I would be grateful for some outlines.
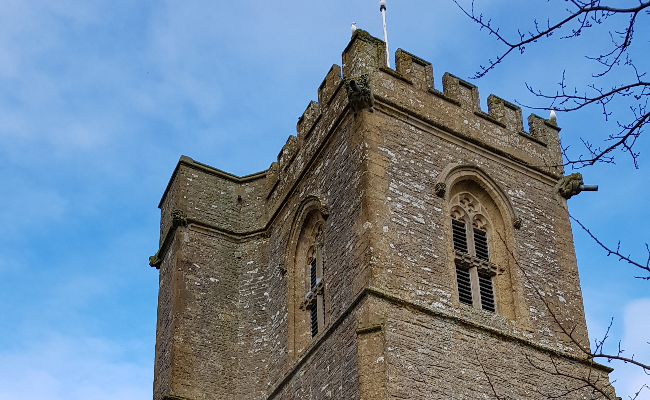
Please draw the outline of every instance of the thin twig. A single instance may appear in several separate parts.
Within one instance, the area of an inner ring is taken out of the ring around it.
[[[480,360],[478,353],[478,352],[475,348],[475,352],[477,360],[483,372],[483,373],[486,377],[489,385],[494,395],[497,400],[502,400],[502,399],[497,393],[495,387],[492,382],[484,366]]]
[[[642,264],[631,259],[629,255],[627,256],[620,252],[620,241],[619,241],[616,249],[614,250],[606,245],[601,241],[586,227],[579,220],[574,217],[569,213],[569,218],[577,223],[596,243],[608,253],[607,256],[613,255],[619,258],[619,260],[625,261],[630,264],[635,266],[649,273],[650,273],[650,249],[646,242],[646,249],[648,252],[648,258],[646,261],[645,265]],[[635,277],[637,278],[646,280],[650,280],[650,275],[644,277]]]
[[[614,163],[613,151],[619,148],[630,156],[637,169],[639,154],[634,147],[644,128],[650,121],[647,100],[650,95],[650,83],[644,78],[647,72],[640,72],[630,56],[630,49],[634,40],[635,26],[644,17],[650,16],[650,0],[639,0],[637,5],[630,7],[616,7],[607,5],[601,0],[567,0],[570,6],[565,11],[569,14],[552,23],[548,19],[544,25],[533,19],[534,30],[517,30],[517,40],[508,39],[491,20],[476,12],[474,0],[469,8],[460,5],[459,0],[452,0],[464,14],[504,45],[505,49],[493,59],[489,59],[486,66],[480,65],[473,78],[477,79],[484,76],[499,65],[513,52],[524,53],[527,46],[561,32],[566,32],[560,39],[577,38],[587,29],[603,24],[611,18],[614,23],[619,23],[620,19],[613,19],[614,16],[626,16],[626,22],[620,28],[609,31],[611,49],[606,49],[596,56],[586,56],[604,67],[602,71],[591,74],[592,78],[599,79],[613,71],[615,67],[624,66],[632,69],[636,77],[636,82],[625,82],[606,90],[594,84],[587,85],[589,89],[595,91],[594,95],[579,95],[577,89],[569,93],[563,77],[560,83],[561,91],[551,94],[542,93],[527,85],[528,89],[536,96],[552,102],[546,107],[528,107],[534,109],[554,109],[559,112],[570,112],[594,105],[602,108],[602,112],[606,122],[611,117],[610,102],[629,98],[628,102],[637,103],[630,106],[633,115],[617,121],[619,132],[609,135],[605,140],[607,147],[596,146],[589,140],[582,140],[587,151],[587,156],[580,155],[576,160],[563,151],[566,161],[565,165],[569,165],[573,168],[580,168],[592,165],[598,162]]]

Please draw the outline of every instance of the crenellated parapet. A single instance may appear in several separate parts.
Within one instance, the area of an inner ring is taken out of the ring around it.
[[[487,100],[488,106],[488,114],[506,128],[512,131],[519,132],[524,131],[523,124],[523,119],[522,112],[520,107],[501,98],[493,94],[489,95]]]
[[[318,121],[321,116],[320,107],[320,103],[315,102],[311,101],[305,112],[303,114],[299,119],[297,125],[297,136],[299,143],[303,143],[310,133],[312,129]]]
[[[318,102],[310,101],[302,116],[298,120],[295,136],[291,135],[267,174],[267,199],[269,210],[271,214],[291,188],[310,161],[317,153],[320,147],[331,132],[337,127],[349,104],[341,67],[333,64],[317,91]]]
[[[481,109],[478,87],[447,72],[441,78],[442,91],[435,88],[432,63],[400,49],[395,53],[395,70],[385,67],[385,47],[383,42],[362,30],[357,30],[342,55],[343,66],[332,65],[316,92],[317,101],[310,101],[297,123],[295,135],[291,135],[268,170],[255,175],[255,179],[264,178],[260,186],[262,193],[260,200],[266,202],[266,216],[271,217],[294,187],[331,135],[335,133],[347,116],[353,119],[366,110],[402,114],[432,133],[440,136],[449,135],[468,142],[557,179],[563,174],[559,129],[556,123],[533,114],[527,118],[527,131],[524,125],[521,107],[492,94],[487,97],[487,113]],[[213,223],[226,230],[235,232],[247,225],[259,227],[265,224],[258,215],[249,223],[234,217],[245,203],[236,203],[241,197],[235,184],[221,191],[235,200],[230,209],[225,209]],[[175,174],[192,183],[199,175],[187,171],[197,170],[208,171],[210,175],[226,177],[225,182],[239,182],[240,178],[218,171],[187,158],[182,158]],[[188,218],[193,220],[196,207],[183,204],[183,196],[173,196],[176,191],[167,189],[170,193],[161,204],[164,217],[176,208],[188,210]],[[163,217],[162,238],[173,223]],[[373,104],[365,104],[362,100],[369,95]],[[173,178],[169,185],[180,185],[180,180]],[[181,185],[178,191],[189,190]]]
[[[556,178],[563,174],[561,151],[558,134],[560,129],[555,123],[532,114],[528,117],[526,130],[520,107],[491,93],[487,99],[487,112],[482,110],[477,86],[449,73],[445,73],[441,79],[442,91],[435,88],[432,63],[400,49],[395,53],[395,70],[385,67],[385,43],[362,30],[357,30],[342,55],[343,66],[332,65],[317,91],[317,101],[310,101],[305,111],[298,121],[295,135],[290,137],[267,175],[268,202],[271,209],[290,189],[304,168],[316,153],[323,141],[349,110],[354,113],[350,103],[353,93],[349,86],[362,79],[369,87],[380,109],[405,113],[420,120],[435,130],[458,137]]]
[[[285,145],[284,145],[277,158],[280,171],[286,170],[296,156],[299,149],[299,144],[297,136],[290,135],[288,139]]]
[[[384,42],[377,38],[371,36],[368,32],[358,29],[354,33],[350,42],[343,52],[342,56],[343,66],[343,77],[355,77],[378,70],[385,67],[386,53]]]
[[[328,105],[342,82],[342,74],[341,67],[337,65],[333,65],[329,71],[325,78],[319,87],[318,92],[318,103]]]
[[[395,70],[387,68],[384,63],[385,55],[385,43],[358,29],[343,54],[343,78],[354,78],[363,74],[369,74],[374,96],[378,103],[408,113],[435,127],[527,165],[555,176],[561,176],[563,171],[558,133],[560,129],[552,122],[534,115],[529,116],[526,130],[520,107],[492,94],[487,99],[488,108],[487,113],[481,109],[478,87],[449,73],[442,75],[442,91],[435,89],[432,64],[401,49],[397,50],[395,57]]]
[[[478,87],[449,73],[445,73],[442,77],[444,94],[446,97],[455,101],[458,106],[466,110],[474,112],[480,111],[480,103],[478,91]]]
[[[396,72],[406,79],[417,89],[428,91],[433,90],[434,86],[433,68],[432,64],[401,49],[398,49],[395,56]]]

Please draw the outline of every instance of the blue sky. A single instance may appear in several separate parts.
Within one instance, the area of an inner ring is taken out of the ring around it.
[[[0,199],[0,351],[0,400],[142,399],[151,397],[158,276],[148,265],[148,257],[157,251],[159,214],[157,205],[180,154],[242,176],[266,169],[273,162],[332,64],[340,64],[341,52],[349,41],[351,21],[379,38],[383,34],[376,0],[315,2],[280,0],[275,2],[202,0],[164,1],[0,0],[0,179],[3,183]],[[389,44],[392,52],[400,47],[433,63],[437,89],[445,70],[466,79],[499,50],[498,44],[470,22],[449,0],[388,1]],[[636,270],[605,255],[584,233],[573,227],[591,339],[601,337],[613,316],[612,345],[621,340],[628,353],[650,360],[649,283],[633,279]],[[642,154],[638,171],[625,155],[617,155],[617,165],[600,165],[582,171],[587,183],[600,184],[600,192],[582,194],[570,200],[570,211],[610,245],[621,239],[623,250],[643,260],[650,218],[644,208],[650,190],[648,136],[637,142]],[[593,32],[575,41],[562,41],[556,37],[528,48],[524,55],[514,55],[499,68],[477,82],[484,110],[489,93],[535,106],[547,106],[526,91],[525,81],[543,90],[555,90],[564,68],[571,83],[584,88],[595,65],[584,58],[606,34]],[[578,151],[580,137],[603,138],[615,124],[603,120],[598,110],[558,115],[564,144]],[[514,1],[494,0],[481,10],[514,34],[511,23],[532,10],[513,8]],[[649,379],[623,366],[614,373],[619,394],[624,396]],[[649,58],[648,24],[637,29],[636,61],[647,69]],[[517,7],[534,7],[540,17],[566,6],[564,0],[532,1]],[[624,103],[616,111],[627,113]]]

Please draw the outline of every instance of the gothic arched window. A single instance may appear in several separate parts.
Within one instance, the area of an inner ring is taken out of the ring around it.
[[[319,199],[307,199],[300,208],[296,218],[291,236],[290,259],[287,270],[288,274],[289,316],[289,350],[295,357],[308,346],[312,339],[324,331],[327,323],[326,280],[325,233],[325,220],[328,214]]]
[[[322,331],[325,323],[324,288],[323,274],[324,270],[323,265],[323,239],[322,224],[318,224],[314,230],[312,240],[313,244],[309,247],[306,266],[308,270],[306,275],[309,275],[309,284],[305,291],[304,300],[300,308],[309,312],[310,332],[312,338]]]
[[[524,327],[529,326],[528,312],[522,290],[523,285],[516,263],[515,228],[515,214],[508,196],[493,179],[476,166],[470,165],[449,164],[440,174],[435,186],[436,195],[447,199],[445,210],[448,219],[445,222],[448,240],[448,264],[449,290],[455,290],[458,303],[495,313]]]
[[[456,279],[459,302],[481,309],[492,312],[497,312],[494,289],[493,277],[496,273],[496,266],[490,262],[490,237],[493,230],[488,211],[475,196],[468,192],[461,192],[452,197],[451,204],[451,221],[453,246],[455,255],[454,260],[456,268]]]

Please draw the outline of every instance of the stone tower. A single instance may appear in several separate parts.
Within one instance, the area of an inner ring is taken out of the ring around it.
[[[343,68],[334,64],[318,89],[318,102],[311,102],[269,170],[240,178],[182,156],[161,199],[160,250],[150,261],[160,271],[154,388],[154,400],[279,399],[540,399],[566,394],[565,398],[597,398],[593,388],[577,389],[585,377],[609,394],[608,368],[583,360],[580,346],[589,347],[567,204],[555,187],[563,172],[557,125],[531,114],[525,131],[520,107],[490,94],[487,113],[480,109],[477,87],[448,73],[442,77],[442,91],[435,89],[431,63],[398,49],[395,70],[384,67],[385,44],[358,29],[343,53]]]

